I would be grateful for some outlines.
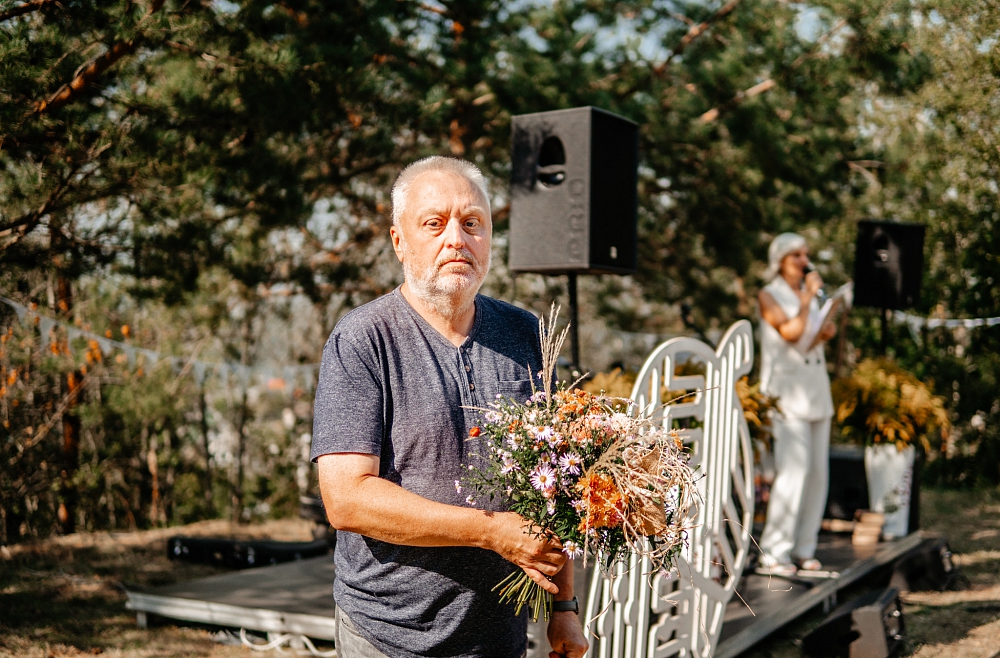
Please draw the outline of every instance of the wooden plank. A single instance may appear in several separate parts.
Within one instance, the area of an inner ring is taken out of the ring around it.
[[[839,577],[820,582],[804,592],[800,592],[793,586],[790,593],[794,597],[785,604],[769,606],[768,610],[757,610],[758,614],[746,628],[725,639],[717,647],[714,658],[734,658],[777,630],[804,614],[814,607],[835,596],[838,591],[854,583],[874,570],[898,559],[918,546],[925,538],[922,533],[917,532],[885,545],[870,556],[855,562],[841,572]],[[775,586],[783,588],[784,584]]]

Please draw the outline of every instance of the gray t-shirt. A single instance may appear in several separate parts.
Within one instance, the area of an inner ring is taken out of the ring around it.
[[[419,316],[398,289],[349,313],[337,325],[325,346],[315,402],[312,459],[331,453],[356,452],[380,456],[380,476],[430,500],[466,507],[468,491],[457,492],[455,483],[478,452],[479,441],[469,439],[469,429],[482,423],[482,413],[469,407],[483,407],[500,395],[525,400],[531,393],[530,373],[539,373],[541,363],[537,320],[532,314],[500,301],[477,295],[475,320],[470,336],[457,348]],[[336,577],[333,596],[364,637],[390,657],[452,656],[514,658],[526,652],[526,611],[516,617],[510,604],[501,605],[492,588],[517,568],[492,551],[462,547],[423,548],[391,544],[348,532],[340,532],[335,553]],[[476,501],[478,508],[492,509],[487,501]]]

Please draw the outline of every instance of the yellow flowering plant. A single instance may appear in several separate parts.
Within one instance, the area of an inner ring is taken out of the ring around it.
[[[919,439],[925,451],[931,451],[930,436],[938,431],[944,439],[951,427],[943,397],[934,395],[930,387],[888,359],[867,359],[859,363],[852,374],[833,382],[832,389],[837,422],[842,436],[850,441],[878,444],[893,444],[901,450]]]

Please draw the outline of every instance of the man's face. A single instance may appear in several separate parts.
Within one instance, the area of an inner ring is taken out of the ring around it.
[[[431,171],[421,175],[413,181],[406,197],[403,215],[399,219],[400,225],[391,228],[394,249],[403,266],[406,281],[415,294],[432,303],[456,308],[471,300],[479,289],[489,269],[492,227],[487,200],[479,188],[463,176],[449,172]]]

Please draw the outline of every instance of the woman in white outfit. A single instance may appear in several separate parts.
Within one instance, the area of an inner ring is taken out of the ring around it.
[[[763,554],[762,570],[777,575],[793,575],[798,568],[811,571],[823,568],[814,555],[828,490],[828,445],[833,408],[823,346],[836,332],[835,326],[829,322],[819,331],[817,344],[804,353],[795,346],[808,326],[809,316],[820,311],[816,296],[822,285],[821,277],[814,271],[806,272],[809,265],[808,248],[805,239],[795,233],[785,233],[776,237],[769,247],[769,266],[766,277],[770,282],[759,294],[761,320],[761,392],[778,397],[779,412],[772,415],[776,476],[771,490],[765,527],[760,543]]]

